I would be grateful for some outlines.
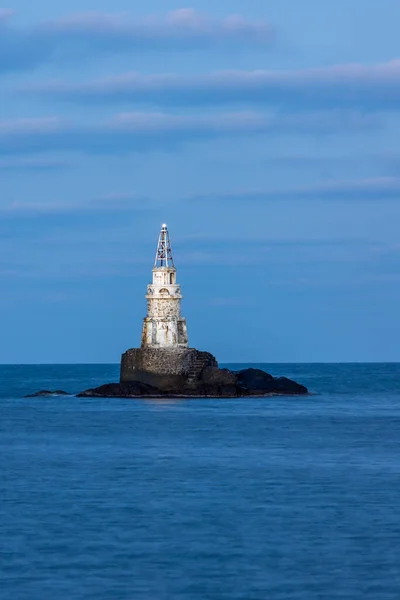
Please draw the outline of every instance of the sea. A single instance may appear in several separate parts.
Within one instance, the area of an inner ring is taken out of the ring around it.
[[[309,387],[311,396],[234,399],[141,400],[58,397],[25,399],[23,395],[42,389],[63,389],[72,394],[118,378],[118,365],[0,366],[0,600],[400,600],[400,364],[256,364],[273,375],[286,375]],[[250,365],[224,365],[236,369]]]

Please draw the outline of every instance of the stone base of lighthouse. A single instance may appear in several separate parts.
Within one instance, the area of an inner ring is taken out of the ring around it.
[[[142,348],[134,348],[127,351],[122,355],[120,377],[120,383],[137,382],[144,383],[155,387],[162,391],[174,391],[186,388],[196,384],[201,378],[203,371],[208,367],[218,367],[218,363],[213,355],[207,352],[202,352],[192,348],[176,347],[167,348],[146,347]]]

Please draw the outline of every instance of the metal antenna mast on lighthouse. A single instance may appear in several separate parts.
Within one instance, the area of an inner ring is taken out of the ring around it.
[[[154,266],[156,268],[174,268],[174,265],[170,240],[168,229],[166,224],[163,224],[160,232]]]

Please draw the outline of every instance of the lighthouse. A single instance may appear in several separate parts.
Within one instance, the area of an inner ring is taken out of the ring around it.
[[[144,320],[143,326],[141,348],[172,348],[177,347],[188,348],[188,341],[186,319],[181,316],[181,289],[177,281],[177,273],[174,264],[170,239],[167,225],[163,223],[159,236],[154,265],[152,272],[152,282],[147,288],[147,315]]]
[[[209,367],[217,368],[218,364],[214,356],[209,353],[188,347],[188,339],[186,321],[181,314],[181,303],[182,297],[180,285],[177,281],[177,273],[174,263],[170,238],[167,225],[163,224],[159,235],[155,259],[152,271],[152,282],[148,284],[146,293],[147,311],[143,324],[141,344],[140,348],[132,348],[123,353],[121,358],[120,383],[139,382],[153,386],[164,392],[182,390],[194,385],[199,381],[204,370]]]

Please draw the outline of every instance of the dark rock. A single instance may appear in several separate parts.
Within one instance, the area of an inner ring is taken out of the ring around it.
[[[113,383],[105,384],[97,388],[87,390],[77,395],[79,397],[119,397],[123,398],[128,397],[141,397],[162,396],[161,392],[156,388],[150,385],[139,382],[130,382],[126,383]]]
[[[307,388],[301,385],[296,382],[284,377],[279,378],[275,378],[271,375],[259,369],[255,369],[249,368],[236,373],[238,384],[244,394],[255,396],[256,395],[303,395],[308,393]]]
[[[25,398],[43,397],[56,396],[66,396],[70,395],[70,394],[62,390],[56,390],[52,391],[48,390],[40,390],[40,391],[30,394],[26,395]]]
[[[274,378],[273,383],[274,389],[273,393],[277,394],[296,395],[304,395],[309,393],[306,387],[296,382],[285,377],[278,378]]]
[[[200,381],[196,383],[194,391],[195,393],[202,392],[205,396],[218,397],[233,397],[238,396],[240,392],[237,383],[237,378],[234,373],[226,369],[220,369],[217,367],[208,367],[203,370]]]
[[[200,379],[180,378],[178,385],[176,380],[170,380],[168,390],[164,387],[161,389],[153,385],[139,381],[134,381],[123,383],[111,383],[81,393],[77,397],[118,397],[122,398],[147,397],[205,397],[226,398],[255,396],[288,395],[303,395],[308,393],[307,388],[285,377],[277,378],[259,369],[247,369],[237,372],[233,372],[229,370],[211,366],[203,369]]]
[[[274,380],[273,376],[259,369],[249,368],[235,373],[237,378],[238,384],[244,390],[248,389],[250,390],[254,389],[261,390],[266,389],[270,390],[271,384]]]

